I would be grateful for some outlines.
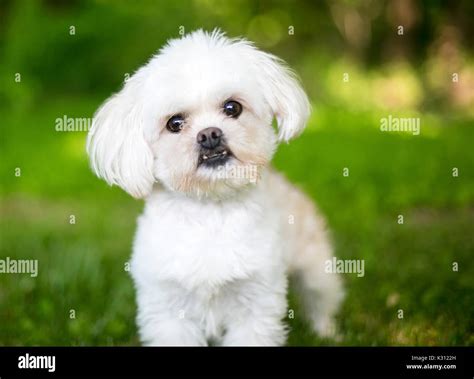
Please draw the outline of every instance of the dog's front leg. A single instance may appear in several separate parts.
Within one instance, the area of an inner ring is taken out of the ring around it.
[[[283,321],[287,310],[286,289],[286,278],[283,277],[276,281],[248,282],[238,286],[236,295],[229,305],[226,327],[226,332],[221,342],[223,346],[279,346],[285,343],[287,335],[287,331]]]
[[[185,299],[186,297],[175,292],[180,290],[169,285],[155,286],[137,287],[137,297],[138,307],[137,322],[139,330],[140,338],[143,344],[149,346],[206,346],[207,342],[205,336],[198,323],[194,320],[187,317],[184,304],[177,303],[176,299]]]

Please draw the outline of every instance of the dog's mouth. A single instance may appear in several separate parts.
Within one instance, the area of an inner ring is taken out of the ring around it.
[[[209,167],[211,168],[225,164],[233,155],[231,150],[228,147],[221,146],[211,150],[201,150],[198,161],[198,167],[201,166]]]

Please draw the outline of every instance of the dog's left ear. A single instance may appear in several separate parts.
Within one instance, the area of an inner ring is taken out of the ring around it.
[[[279,140],[286,142],[300,134],[305,127],[310,114],[311,108],[308,98],[301,86],[295,73],[288,68],[284,61],[270,54],[258,51],[256,63],[261,81],[260,85],[264,90],[264,95],[272,110],[274,116],[277,120],[279,131]]]
[[[93,124],[88,136],[87,147],[93,171],[111,185],[117,185],[136,198],[144,198],[151,192],[154,181],[154,177],[152,172],[153,154],[144,137],[144,112],[141,97],[141,90],[144,80],[142,71],[138,71],[125,85],[121,91],[111,97],[99,108],[94,117]]]

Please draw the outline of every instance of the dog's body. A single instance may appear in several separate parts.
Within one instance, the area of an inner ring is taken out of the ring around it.
[[[302,280],[305,301],[312,318],[314,328],[323,335],[331,334],[334,329],[332,317],[340,300],[340,287],[336,277],[324,274],[324,261],[331,258],[331,251],[322,219],[316,216],[312,203],[278,174],[270,171],[266,173],[257,186],[233,199],[223,202],[197,200],[168,192],[158,192],[149,198],[144,213],[139,220],[132,264],[132,273],[137,287],[139,311],[138,319],[142,340],[149,344],[205,345],[210,339],[225,345],[279,345],[284,343],[286,334],[283,320],[287,311],[287,275],[290,270]]]
[[[110,183],[119,185],[134,196],[146,198],[145,211],[139,219],[132,260],[132,275],[137,289],[138,323],[142,342],[151,345],[207,345],[210,341],[224,345],[282,345],[287,337],[283,321],[287,311],[287,277],[294,273],[302,291],[303,301],[313,328],[322,335],[334,334],[334,315],[343,297],[342,288],[338,276],[324,272],[324,262],[333,257],[324,222],[310,200],[268,166],[277,142],[270,122],[275,115],[279,121],[280,139],[287,140],[302,130],[309,112],[306,96],[292,76],[275,57],[260,52],[245,41],[229,40],[219,33],[196,32],[180,40],[175,40],[134,76],[121,93],[109,100],[97,113],[89,140],[89,150],[95,171]],[[229,170],[237,167],[256,167],[257,177],[222,175],[222,168]],[[163,95],[146,86],[155,82],[169,90]],[[191,64],[181,61],[188,52]],[[169,76],[178,89],[169,88]]]

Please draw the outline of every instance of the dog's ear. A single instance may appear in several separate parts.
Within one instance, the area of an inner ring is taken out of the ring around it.
[[[143,198],[150,193],[154,182],[153,169],[153,154],[143,134],[144,118],[143,105],[141,101],[142,95],[140,89],[143,82],[136,73],[125,85],[121,91],[110,98],[99,108],[94,117],[91,129],[88,136],[87,148],[92,168],[97,175],[112,185],[118,185],[135,198]]]
[[[270,106],[277,121],[279,132],[279,140],[288,141],[292,138],[300,134],[304,129],[311,110],[310,104],[306,94],[302,88],[295,73],[288,68],[284,61],[270,54],[258,51],[256,63],[258,72],[258,76],[261,80],[260,86],[263,88],[266,100]]]

